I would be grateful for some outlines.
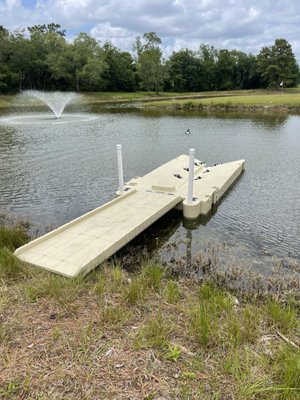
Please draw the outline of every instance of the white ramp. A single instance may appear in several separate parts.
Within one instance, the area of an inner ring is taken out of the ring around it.
[[[63,226],[17,249],[14,255],[26,262],[65,276],[73,277],[81,273],[86,274],[117,251],[180,202],[182,198],[173,193],[157,193],[149,191],[141,191],[131,190],[131,191]]]
[[[121,248],[167,212],[176,206],[183,209],[183,213],[186,218],[196,218],[202,214],[207,214],[211,208],[220,198],[242,172],[244,168],[244,160],[237,161],[211,167],[206,167],[200,162],[196,160],[192,182],[194,187],[194,193],[192,201],[186,201],[188,189],[189,157],[185,155],[181,155],[142,177],[133,179],[126,183],[125,193],[119,197],[67,224],[21,247],[14,252],[17,257],[26,262],[65,276],[72,277],[81,273],[86,274]]]

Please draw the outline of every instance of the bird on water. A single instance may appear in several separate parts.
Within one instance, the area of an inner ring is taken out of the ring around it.
[[[191,133],[190,129],[187,129],[185,133],[187,135],[189,135]]]

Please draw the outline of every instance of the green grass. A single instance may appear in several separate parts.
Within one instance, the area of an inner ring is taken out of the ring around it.
[[[172,100],[156,101],[148,103],[147,106],[158,107],[169,107],[181,109],[190,109],[217,108],[232,110],[237,109],[254,109],[256,108],[262,110],[279,108],[280,106],[283,110],[288,109],[300,109],[300,94],[297,92],[284,92],[284,95],[280,92],[268,92],[270,93],[253,92],[250,94],[241,91],[238,96],[233,93],[228,93],[221,96],[217,96],[199,99],[179,100],[181,99]]]
[[[0,109],[4,109],[8,108],[11,104],[14,98],[14,96],[8,95],[0,95]]]
[[[233,108],[237,106],[252,107],[256,106],[261,107],[292,106],[300,106],[300,92],[299,88],[293,88],[289,89],[285,89],[284,93],[277,91],[264,89],[254,90],[236,90],[230,91],[198,92],[199,93],[191,92],[182,93],[174,92],[162,92],[157,95],[153,92],[117,93],[108,92],[100,93],[84,93],[84,101],[88,103],[107,102],[113,102],[136,101],[143,103],[147,107],[174,107],[188,109],[200,109],[204,107],[222,107]]]
[[[154,92],[94,92],[82,93],[81,103],[86,104],[90,104],[135,102],[144,108],[150,107],[203,110],[201,109],[211,109],[240,110],[246,109],[257,110],[269,110],[281,108],[284,111],[294,110],[299,112],[300,106],[300,88],[286,88],[283,93],[279,91],[264,89],[203,92],[187,92],[183,93],[173,92],[162,92],[158,94]],[[16,96],[0,95],[0,109],[8,108]]]
[[[87,99],[106,102],[107,101],[124,101],[139,100],[147,98],[151,99],[155,98],[164,97],[172,97],[175,95],[183,95],[179,93],[168,93],[164,92],[157,94],[154,92],[92,92],[88,93],[88,92],[83,95]]]
[[[137,345],[139,348],[144,347],[148,347],[150,348],[162,350],[167,348],[169,344],[171,329],[170,325],[165,319],[160,309],[157,314],[152,317],[140,330],[137,337]]]
[[[20,263],[12,254],[16,241],[10,248],[3,245],[11,242],[11,233],[8,228],[2,235],[0,254],[5,254],[5,267],[7,272],[0,277],[0,397],[4,399],[72,399],[76,398],[91,399],[165,398],[176,399],[229,399],[246,400],[259,399],[272,400],[300,398],[300,355],[299,351],[300,341],[300,302],[297,294],[276,299],[269,295],[264,297],[235,292],[209,281],[197,282],[189,278],[169,276],[160,264],[149,261],[138,265],[135,272],[128,272],[118,264],[104,264],[84,278],[68,279],[31,267],[18,264],[16,273],[14,263]]]
[[[296,351],[289,346],[284,345],[280,348],[277,353],[274,361],[275,377],[281,381],[281,385],[276,389],[282,392],[282,398],[296,399],[298,393],[298,398],[300,398],[300,350]]]
[[[18,260],[8,248],[0,248],[0,279],[8,284],[10,282],[22,277],[26,276],[26,269],[25,267],[20,260]]]
[[[0,279],[7,283],[24,276],[27,274],[27,270],[25,266],[13,255],[13,251],[18,247],[24,245],[28,240],[28,235],[19,228],[11,227],[13,228],[3,227],[0,226]]]
[[[12,251],[13,251],[17,248],[25,244],[28,240],[28,236],[24,231],[19,228],[15,228],[1,227],[0,225],[0,248],[6,248]]]
[[[180,299],[182,295],[181,294],[180,288],[177,282],[173,280],[168,280],[167,284],[165,287],[165,295],[167,302],[171,303],[169,304],[174,304],[178,302]]]
[[[266,301],[265,309],[268,323],[273,326],[284,332],[288,332],[296,327],[300,328],[299,322],[297,317],[299,313],[289,305],[282,305],[273,299],[270,299]]]

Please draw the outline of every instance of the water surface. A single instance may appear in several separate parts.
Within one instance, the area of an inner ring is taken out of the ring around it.
[[[240,259],[262,266],[272,256],[298,258],[300,253],[300,117],[277,114],[207,114],[191,112],[167,112],[108,107],[96,107],[88,112],[77,112],[73,122],[74,110],[65,112],[60,122],[53,120],[51,114],[44,115],[42,123],[28,123],[29,114],[13,115],[19,117],[18,123],[10,123],[11,115],[2,116],[0,123],[0,212],[20,216],[42,227],[61,225],[114,198],[118,182],[115,144],[123,143],[125,180],[141,176],[176,156],[187,153],[190,147],[196,148],[196,157],[210,164],[241,159],[246,159],[246,170],[210,216],[192,222],[184,221],[179,213],[172,212],[163,219],[159,228],[155,227],[147,231],[143,238],[154,237],[158,248],[166,243],[179,243],[171,252],[196,252],[204,248],[226,242]],[[183,134],[188,127],[192,131],[190,136]]]

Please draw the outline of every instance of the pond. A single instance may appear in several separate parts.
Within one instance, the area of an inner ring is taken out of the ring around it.
[[[181,254],[194,254],[203,249],[224,244],[230,248],[235,257],[260,269],[265,268],[273,257],[298,259],[300,254],[300,117],[296,115],[268,114],[201,113],[195,112],[140,110],[133,107],[102,105],[83,110],[74,107],[65,111],[64,119],[52,123],[48,116],[37,124],[19,119],[19,123],[10,123],[10,115],[2,115],[0,119],[0,213],[23,217],[44,230],[49,226],[55,227],[67,222],[114,198],[118,183],[115,144],[122,143],[125,181],[137,176],[141,176],[180,154],[188,154],[189,148],[196,148],[196,158],[206,161],[207,165],[241,159],[246,159],[246,170],[209,216],[190,222],[184,220],[180,212],[171,212],[139,238],[146,246],[155,247],[164,258]],[[188,127],[192,131],[188,137],[184,133]],[[167,245],[173,244],[172,251],[167,252]]]

